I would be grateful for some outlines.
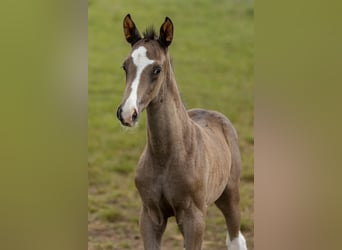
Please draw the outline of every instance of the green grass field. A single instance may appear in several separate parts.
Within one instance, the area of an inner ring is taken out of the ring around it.
[[[253,238],[254,233],[253,212],[253,185],[254,181],[253,154],[254,137],[253,132],[253,70],[254,50],[253,1],[238,0],[214,1],[156,1],[148,0],[142,1],[88,0],[88,59],[89,63],[88,108],[88,175],[89,180],[88,203],[88,249],[143,249],[138,226],[138,220],[141,203],[134,185],[135,166],[146,142],[145,127],[146,113],[143,113],[138,128],[131,130],[123,129],[116,118],[116,110],[121,101],[125,83],[124,73],[121,68],[122,63],[130,50],[130,46],[124,39],[122,28],[122,19],[129,12],[141,32],[152,23],[158,31],[166,15],[171,18],[175,27],[174,39],[169,50],[172,58],[177,81],[182,97],[187,108],[202,108],[220,111],[233,122],[239,134],[243,165],[241,188],[241,211],[242,215],[241,228],[247,239],[249,249],[254,249]],[[215,206],[211,206],[208,212],[205,238],[203,249],[214,250],[226,249],[225,244],[226,229],[223,217]],[[170,219],[163,240],[163,249],[182,249],[182,237],[175,224],[174,219]]]

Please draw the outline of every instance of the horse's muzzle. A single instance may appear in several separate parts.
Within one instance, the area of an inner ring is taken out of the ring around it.
[[[122,125],[130,127],[134,126],[138,119],[138,114],[136,110],[134,109],[132,113],[132,114],[129,115],[124,117],[123,113],[122,106],[120,105],[117,110],[117,117],[120,121]]]

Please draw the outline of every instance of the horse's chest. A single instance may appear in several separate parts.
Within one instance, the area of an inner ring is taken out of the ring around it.
[[[193,174],[190,170],[186,171],[184,170],[178,171],[177,166],[171,162],[166,164],[162,170],[156,170],[153,172],[150,171],[150,166],[142,167],[137,171],[136,180],[136,185],[142,199],[145,204],[154,204],[160,206],[161,209],[165,209],[174,208],[180,205],[186,200],[186,197],[191,197],[194,189],[198,190],[203,182],[203,179],[197,174]]]

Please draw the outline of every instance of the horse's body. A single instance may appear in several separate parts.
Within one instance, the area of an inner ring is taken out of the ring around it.
[[[125,62],[124,67],[126,74],[126,89],[122,104],[118,109],[117,115],[123,125],[134,126],[141,112],[146,108],[147,112],[147,144],[138,164],[135,182],[143,203],[140,219],[140,226],[144,244],[146,250],[160,250],[161,239],[169,217],[175,216],[180,229],[184,237],[184,243],[186,250],[201,250],[204,233],[207,206],[215,202],[225,217],[228,229],[227,244],[229,250],[240,249],[247,249],[245,241],[240,231],[239,188],[241,163],[236,131],[228,119],[223,115],[217,112],[197,109],[186,111],[180,97],[167,50],[172,40],[173,34],[173,25],[170,19],[166,19],[160,30],[160,38],[156,41],[154,32],[150,31],[142,39],[129,15],[124,19],[124,30],[127,41],[132,44],[132,52]]]

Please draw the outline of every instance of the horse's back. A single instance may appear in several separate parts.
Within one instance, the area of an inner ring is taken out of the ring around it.
[[[215,132],[220,133],[222,132],[228,141],[226,142],[230,145],[233,141],[237,141],[238,136],[236,131],[234,127],[228,118],[221,113],[215,111],[200,109],[189,109],[188,113],[190,117],[195,123],[201,127],[206,131],[211,132]]]
[[[230,152],[231,152],[232,162],[236,171],[235,171],[233,178],[240,176],[241,163],[241,159],[238,140],[238,136],[236,131],[233,125],[227,117],[220,113],[216,111],[207,110],[201,109],[192,109],[187,111],[190,117],[198,126],[202,127],[205,132],[214,140],[219,140],[223,138],[228,145]]]

